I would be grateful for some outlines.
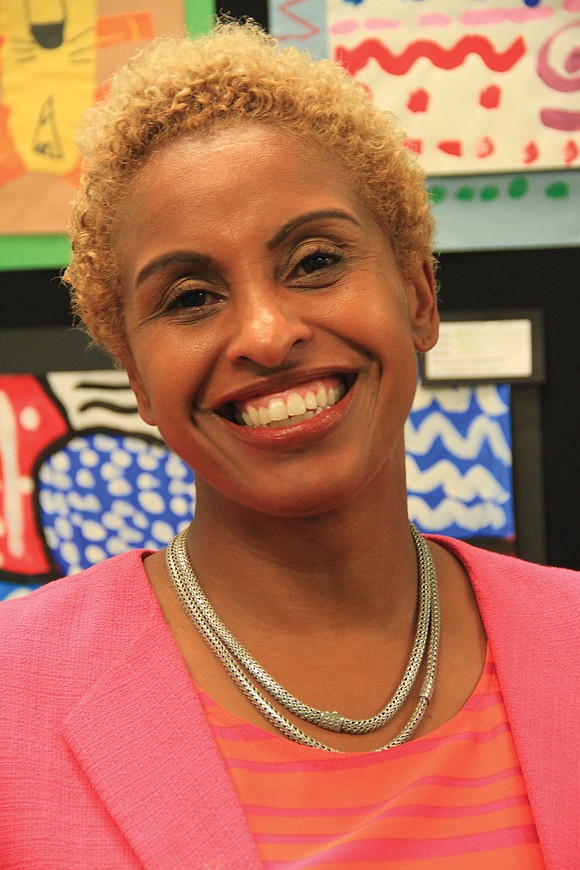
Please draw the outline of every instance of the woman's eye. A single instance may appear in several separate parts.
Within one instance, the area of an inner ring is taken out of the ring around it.
[[[174,309],[193,308],[198,308],[215,303],[217,299],[216,295],[210,291],[199,289],[194,289],[182,292],[174,299],[170,302],[170,308]]]
[[[305,257],[301,260],[298,266],[299,270],[306,274],[311,274],[334,265],[340,259],[337,255],[321,252],[316,252]]]

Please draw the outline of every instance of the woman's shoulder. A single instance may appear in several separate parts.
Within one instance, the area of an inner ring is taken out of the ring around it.
[[[537,578],[549,578],[555,582],[571,583],[576,585],[580,592],[580,572],[573,569],[544,565],[527,561],[512,555],[503,554],[476,546],[459,539],[436,535],[428,535],[426,538],[442,546],[454,555],[467,567],[473,566],[476,570],[485,571],[500,568],[503,575],[510,576]]]
[[[80,647],[98,650],[103,637],[111,637],[117,627],[124,626],[127,631],[142,623],[143,616],[155,606],[154,595],[149,585],[143,564],[144,551],[136,550],[109,559],[76,574],[49,582],[27,595],[0,603],[0,663],[17,658],[22,662],[41,653],[44,657],[63,656]]]
[[[477,547],[460,540],[437,536],[428,536],[430,540],[446,549],[459,561],[467,574],[480,606],[499,611],[504,608],[507,615],[515,608],[527,613],[535,609],[537,613],[542,612],[548,619],[551,615],[564,621],[577,619],[580,615],[580,572],[566,568],[547,566],[529,562],[519,558],[494,552]]]

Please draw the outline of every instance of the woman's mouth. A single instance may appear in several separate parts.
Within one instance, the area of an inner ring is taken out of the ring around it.
[[[292,387],[288,390],[257,396],[241,402],[231,403],[228,409],[227,417],[239,425],[251,428],[261,427],[278,428],[293,426],[318,415],[339,402],[348,390],[349,386],[343,376],[333,376],[319,379]]]

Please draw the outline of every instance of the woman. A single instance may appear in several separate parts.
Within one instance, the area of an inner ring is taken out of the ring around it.
[[[196,41],[158,43],[114,78],[110,96],[87,118],[83,146],[88,159],[85,185],[72,218],[73,259],[67,273],[77,312],[90,332],[127,370],[142,416],[196,472],[197,508],[190,528],[163,553],[136,552],[113,559],[2,607],[3,740],[0,858],[1,867],[73,867],[228,868],[312,866],[547,867],[574,867],[578,781],[570,687],[578,672],[568,663],[578,616],[577,578],[571,572],[535,567],[441,538],[424,542],[407,520],[402,431],[416,383],[416,352],[427,352],[437,340],[437,309],[431,252],[432,224],[419,171],[392,119],[378,112],[338,67],[277,47],[253,25],[225,24]]]

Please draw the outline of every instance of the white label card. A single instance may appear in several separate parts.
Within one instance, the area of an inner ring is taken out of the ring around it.
[[[532,322],[528,319],[481,321],[445,321],[441,322],[438,344],[425,356],[424,367],[427,379],[448,380],[529,378],[532,374]]]

